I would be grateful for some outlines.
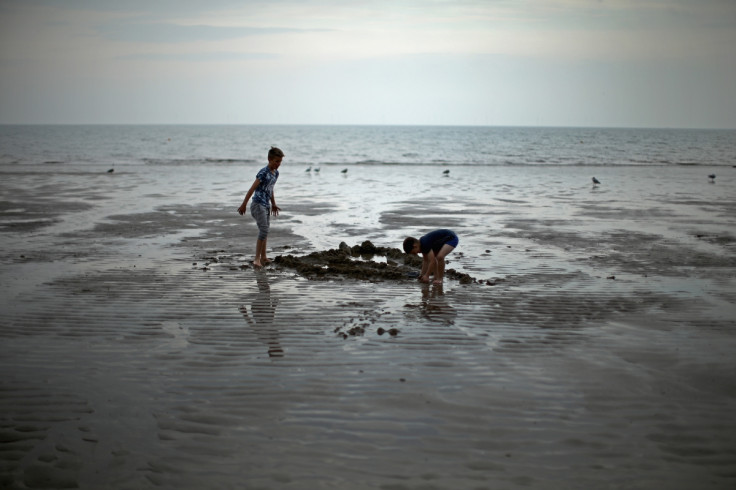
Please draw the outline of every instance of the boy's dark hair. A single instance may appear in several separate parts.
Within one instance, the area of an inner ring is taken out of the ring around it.
[[[282,150],[272,145],[268,153],[268,157],[269,159],[278,157],[282,157],[283,158],[285,156]]]
[[[411,253],[414,247],[414,244],[419,241],[416,238],[412,237],[408,237],[404,240],[403,245],[403,250],[407,253]]]

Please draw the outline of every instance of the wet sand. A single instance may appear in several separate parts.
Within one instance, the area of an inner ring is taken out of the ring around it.
[[[503,216],[505,225],[480,242],[468,231],[447,267],[455,269],[440,286],[418,284],[412,273],[419,266],[393,251],[394,237],[381,241],[361,223],[332,223],[348,231],[329,247],[314,246],[314,237],[297,234],[312,216],[319,220],[337,207],[293,194],[289,206],[300,211],[275,222],[268,242],[273,265],[255,270],[251,262],[256,226],[234,214],[239,198],[224,187],[229,200],[191,201],[170,190],[146,189],[142,176],[63,175],[45,179],[32,172],[4,172],[2,212],[2,322],[0,326],[0,488],[524,488],[731,489],[736,483],[736,306],[733,201],[703,202],[715,218],[702,222],[666,208],[648,208],[652,227],[640,233],[602,224],[599,229],[578,226],[585,216],[642,219],[642,211],[604,203],[580,204],[580,212],[550,216],[477,211],[477,220]],[[464,218],[450,205],[410,212],[398,201],[381,209],[379,219],[386,229],[459,225]],[[676,238],[659,230],[661,216],[692,232]],[[119,203],[127,188],[135,197]]]

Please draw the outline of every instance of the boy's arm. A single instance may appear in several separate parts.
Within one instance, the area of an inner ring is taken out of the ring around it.
[[[278,216],[280,209],[276,204],[275,199],[275,192],[276,191],[272,190],[271,195],[271,212],[274,216]]]
[[[429,282],[429,277],[434,273],[436,266],[436,258],[434,253],[431,249],[429,252],[423,255],[422,271],[419,279],[423,282]]]
[[[251,187],[248,191],[241,206],[238,208],[238,212],[241,216],[245,213],[247,206],[248,201],[249,201],[256,189],[260,184],[260,180],[256,178]]]

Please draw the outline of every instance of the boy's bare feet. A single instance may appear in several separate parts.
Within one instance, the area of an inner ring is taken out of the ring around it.
[[[260,261],[256,260],[253,261],[253,266],[256,267],[263,267],[263,265]]]

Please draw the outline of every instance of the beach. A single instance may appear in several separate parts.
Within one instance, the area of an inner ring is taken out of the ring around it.
[[[260,164],[217,162],[206,165],[116,165],[114,171],[84,164],[1,165],[2,319],[0,326],[0,488],[327,488],[356,489],[524,488],[731,489],[736,483],[736,219],[736,169],[698,166],[643,167],[374,165],[322,164],[319,173],[288,161],[288,151],[275,192],[283,214],[273,220],[267,251],[272,259],[371,244],[383,249],[400,248],[403,238],[441,228],[455,229],[461,241],[446,265],[455,271],[441,286],[420,284],[409,272],[417,266],[383,254],[354,254],[348,260],[398,268],[398,278],[369,273],[354,277],[332,271],[308,276],[279,260],[260,270],[251,265],[257,231],[252,217],[235,212]]]

